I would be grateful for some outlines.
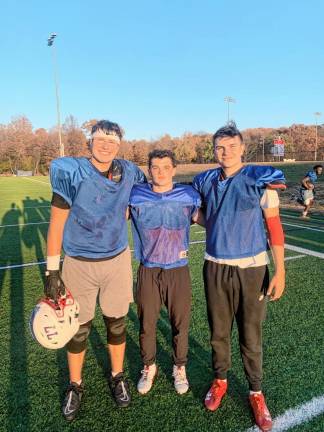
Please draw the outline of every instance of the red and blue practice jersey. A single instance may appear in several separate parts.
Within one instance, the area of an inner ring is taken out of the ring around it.
[[[137,183],[146,182],[146,178],[141,170],[130,161],[118,159],[122,172],[121,180],[116,182],[105,177],[97,170],[87,158],[62,157],[53,161],[50,168],[50,178],[53,191],[61,196],[70,206],[70,212],[64,229],[63,248],[67,255],[95,259],[107,258],[116,255],[126,248],[128,243],[126,212],[132,187]]]
[[[188,263],[189,235],[191,220],[196,213],[201,204],[200,194],[191,187],[187,185],[175,184],[172,190],[164,193],[157,193],[152,190],[152,185],[148,184],[134,186],[130,198],[130,210],[135,253],[136,258],[145,266],[149,267],[172,268],[183,266]]]

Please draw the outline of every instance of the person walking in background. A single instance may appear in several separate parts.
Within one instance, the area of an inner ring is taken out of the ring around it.
[[[318,180],[318,176],[322,174],[323,170],[323,165],[317,163],[312,170],[308,171],[302,180],[300,189],[299,194],[300,195],[298,201],[304,208],[300,218],[304,219],[309,219],[308,213],[310,209],[314,202],[315,196],[315,184]]]

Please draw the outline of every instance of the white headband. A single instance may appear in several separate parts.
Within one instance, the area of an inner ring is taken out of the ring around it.
[[[92,139],[95,138],[100,138],[105,137],[105,138],[109,137],[109,138],[118,142],[118,143],[120,142],[120,138],[116,132],[112,130],[107,131],[101,130],[103,129],[98,129],[91,135]]]

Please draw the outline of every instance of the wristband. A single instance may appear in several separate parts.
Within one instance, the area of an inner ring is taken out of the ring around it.
[[[47,256],[47,270],[59,270],[60,266],[60,255],[57,255],[53,256]]]

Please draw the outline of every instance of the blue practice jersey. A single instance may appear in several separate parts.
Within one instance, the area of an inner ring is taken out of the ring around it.
[[[201,203],[200,196],[192,187],[187,185],[175,184],[172,190],[164,193],[153,192],[151,184],[134,186],[130,198],[130,209],[134,242],[135,254],[136,258],[146,267],[158,267],[166,269],[183,266],[188,263],[187,255],[189,244],[189,235],[191,220],[192,216],[196,213]]]
[[[306,173],[305,177],[309,177],[311,183],[314,184],[316,183],[318,178],[317,175],[315,171],[312,170]]]
[[[71,207],[64,231],[63,248],[67,255],[95,259],[108,258],[119,253],[127,247],[128,243],[126,213],[131,190],[134,185],[146,181],[143,172],[132,163],[125,160],[119,160],[122,168],[122,179],[117,183],[103,176],[99,172],[87,158],[77,158],[65,157],[52,161],[50,169],[50,177],[53,191],[63,197]]]
[[[201,173],[193,179],[193,185],[201,194],[205,217],[206,227],[206,252],[214,258],[229,259],[236,259],[254,256],[267,250],[267,242],[264,228],[262,210],[260,206],[260,200],[267,185],[279,186],[285,182],[284,175],[281,171],[269,166],[260,166],[246,165],[235,175],[222,180],[221,175],[221,167]]]

